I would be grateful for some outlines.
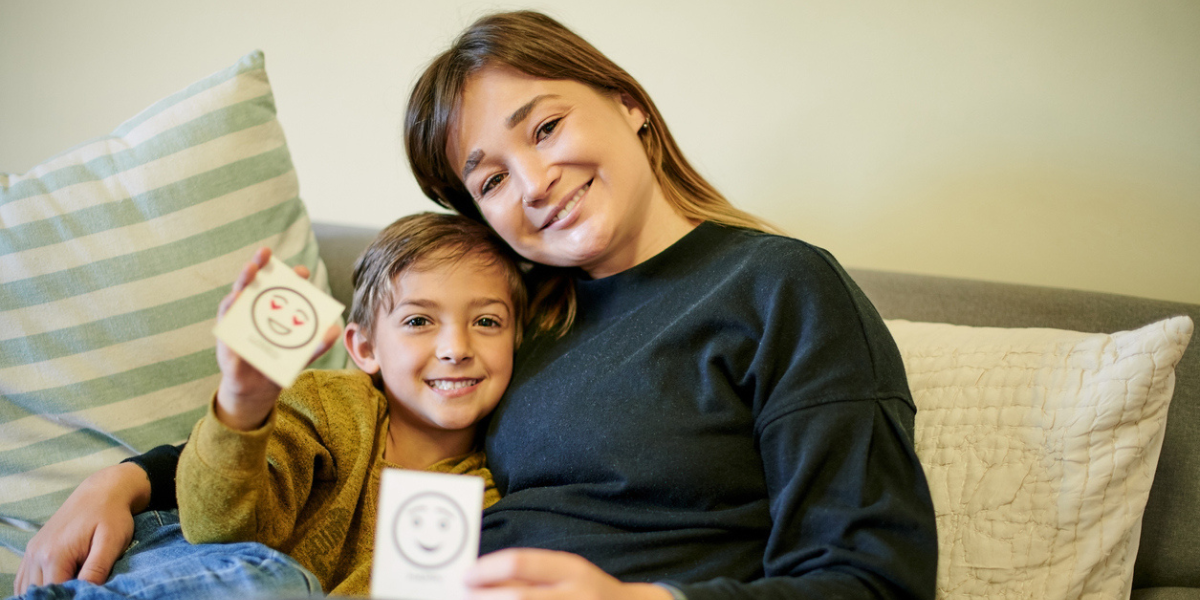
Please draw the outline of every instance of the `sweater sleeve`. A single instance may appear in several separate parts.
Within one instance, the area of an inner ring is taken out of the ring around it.
[[[899,353],[882,319],[837,263],[823,251],[813,249],[805,276],[785,277],[763,305],[764,338],[748,371],[757,412],[756,435],[767,487],[771,526],[763,561],[763,578],[748,583],[725,579],[675,585],[691,600],[726,598],[934,598],[937,556],[936,527],[931,498],[912,440],[915,413]]]
[[[165,445],[156,447],[143,454],[128,458],[120,462],[136,464],[145,471],[150,482],[151,488],[150,501],[145,510],[169,510],[177,508],[175,477],[180,454],[184,447],[184,443],[177,446]]]
[[[763,458],[767,473],[773,524],[764,561],[765,577],[747,584],[724,578],[690,585],[676,584],[689,600],[728,598],[933,598],[937,560],[935,526],[925,481],[911,450],[903,421],[911,418],[911,410],[899,399],[835,402],[781,416],[766,426],[761,437]]]
[[[276,548],[289,539],[316,479],[328,477],[332,462],[323,441],[320,388],[306,372],[292,387],[285,389],[265,425],[257,430],[243,432],[230,429],[217,419],[211,404],[207,415],[197,423],[180,457],[176,480],[181,524],[185,538],[192,543],[256,541]]]

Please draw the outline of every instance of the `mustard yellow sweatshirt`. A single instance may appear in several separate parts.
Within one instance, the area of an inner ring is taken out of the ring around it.
[[[216,419],[213,407],[196,425],[181,456],[177,474],[177,491],[182,529],[186,538],[192,543],[257,541],[290,555],[317,576],[325,592],[332,595],[367,595],[369,588],[380,476],[384,467],[400,468],[383,459],[388,429],[388,401],[367,374],[354,370],[338,371],[307,371],[282,393],[274,411],[262,428],[247,432],[233,431]],[[500,499],[481,452],[446,460],[428,467],[430,471],[475,475],[485,479],[484,508]]]

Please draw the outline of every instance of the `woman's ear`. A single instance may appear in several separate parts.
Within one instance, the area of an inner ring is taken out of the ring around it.
[[[627,93],[621,92],[618,97],[623,116],[625,116],[632,129],[636,132],[640,130],[647,123],[648,113]]]
[[[351,322],[347,324],[343,336],[343,342],[351,358],[361,370],[374,376],[380,369],[380,365],[374,356],[373,344],[359,324]]]

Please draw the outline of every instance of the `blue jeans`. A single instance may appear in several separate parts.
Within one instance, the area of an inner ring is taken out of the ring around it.
[[[145,512],[135,517],[134,537],[130,547],[115,564],[108,580],[102,586],[76,579],[60,584],[29,588],[22,599],[70,599],[92,600],[141,599],[190,600],[271,597],[303,598],[322,595],[320,584],[315,576],[290,557],[259,543],[191,544],[183,538],[176,511]]]

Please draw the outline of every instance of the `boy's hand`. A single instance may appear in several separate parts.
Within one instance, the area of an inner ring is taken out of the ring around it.
[[[222,376],[217,395],[216,412],[217,418],[227,426],[235,430],[248,431],[261,427],[273,409],[281,388],[234,352],[218,339],[216,347],[217,357]],[[269,262],[271,254],[270,248],[260,248],[243,268],[230,293],[220,302],[218,310],[218,322],[222,319],[244,288],[252,282],[260,269]],[[332,325],[309,361],[314,360],[330,348],[338,339],[341,329],[336,325]],[[300,265],[293,268],[297,275],[307,279],[309,272],[307,267]]]

